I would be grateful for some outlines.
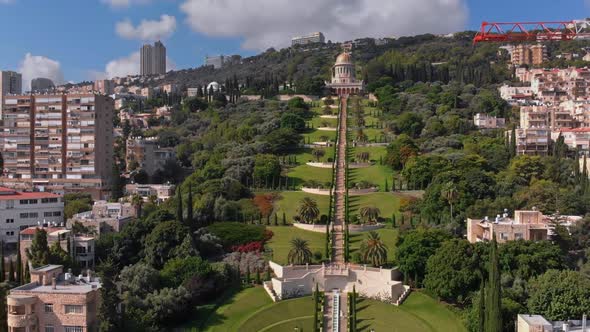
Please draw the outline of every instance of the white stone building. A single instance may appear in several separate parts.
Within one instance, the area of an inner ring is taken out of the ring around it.
[[[19,231],[24,228],[37,225],[40,222],[61,224],[64,220],[64,204],[63,199],[60,195],[43,192],[19,192],[15,190],[3,187],[0,187],[0,239],[6,243],[16,243],[18,240]]]

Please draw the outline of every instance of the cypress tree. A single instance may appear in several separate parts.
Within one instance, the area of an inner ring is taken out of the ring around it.
[[[11,282],[15,282],[14,263],[11,258],[10,260],[9,269],[8,281]]]
[[[483,278],[483,273],[480,288],[480,294],[478,310],[478,319],[479,319],[478,323],[479,329],[478,331],[484,331],[485,325],[485,281]]]
[[[4,246],[4,242],[2,241],[0,241],[0,283],[5,281],[5,265]]]
[[[268,267],[266,268],[265,281],[269,281],[271,280],[271,276],[270,267]]]
[[[20,233],[17,240],[17,252],[16,271],[16,280],[18,284],[22,284],[23,280],[23,273],[22,260],[20,248]]]
[[[23,280],[23,284],[27,284],[31,282],[30,275],[30,273],[29,264],[25,264],[25,267]]]
[[[385,190],[383,191],[388,192],[389,192],[389,188],[388,181],[389,180],[385,179]]]
[[[266,218],[266,225],[269,226],[270,226],[270,213],[269,213]]]
[[[245,279],[247,285],[250,285],[251,283],[250,275],[250,271],[249,264],[247,267]]]
[[[183,214],[182,197],[180,185],[178,189],[177,208],[177,219],[180,223],[184,223],[183,218]]]
[[[488,285],[487,291],[485,292],[486,296],[485,309],[486,315],[485,313],[484,332],[502,332],[501,299],[501,286],[499,264],[496,237],[494,232],[491,244],[489,268]]]
[[[190,184],[189,185],[188,199],[187,206],[187,214],[186,223],[188,226],[192,228],[193,226],[193,203],[192,188]]]
[[[396,216],[394,212],[392,215],[392,226],[395,227],[396,227]]]
[[[256,268],[255,281],[256,284],[261,284],[261,278],[260,269],[258,268]]]
[[[516,135],[515,125],[512,128],[510,140],[510,154],[512,157],[516,156],[517,152]]]
[[[285,212],[283,212],[282,217],[282,225],[285,226],[287,225],[286,219],[286,215]]]
[[[276,212],[274,215],[274,226],[278,226],[278,216]]]

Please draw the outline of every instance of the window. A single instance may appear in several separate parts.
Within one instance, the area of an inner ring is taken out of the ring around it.
[[[504,233],[500,233],[500,239],[503,240],[508,240],[508,234]]]
[[[51,303],[46,303],[44,306],[44,311],[47,313],[52,313],[53,311],[53,304]]]
[[[58,202],[58,198],[42,198],[41,201],[41,203],[56,203]]]
[[[81,314],[82,312],[83,306],[81,305],[65,305],[65,313],[68,314],[72,314],[70,313],[77,314]],[[67,329],[66,330],[67,332]]]
[[[14,219],[6,219],[6,223],[14,223]]]
[[[14,236],[14,231],[7,231],[6,234],[8,236]]]
[[[46,325],[45,328],[45,332],[54,332],[55,330],[54,331],[54,326],[52,325]]]
[[[64,326],[64,328],[65,332],[83,332],[83,327],[81,326]]]
[[[523,239],[523,233],[515,233],[514,238],[515,236],[515,240],[518,240]]]

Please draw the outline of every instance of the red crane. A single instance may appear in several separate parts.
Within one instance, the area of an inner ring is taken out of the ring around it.
[[[565,41],[579,39],[590,39],[590,20],[574,20],[570,21],[540,22],[514,22],[510,23],[504,22],[483,22],[479,31],[474,38],[474,44],[481,42],[528,42],[551,41]]]

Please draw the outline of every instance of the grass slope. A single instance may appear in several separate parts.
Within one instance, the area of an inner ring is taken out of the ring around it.
[[[359,331],[368,331],[372,329],[376,331],[407,332],[445,332],[449,331],[458,332],[465,332],[466,330],[457,316],[442,304],[424,294],[417,292],[413,292],[403,304],[399,307],[368,299],[362,299],[357,306],[357,322]]]
[[[280,226],[266,227],[274,233],[272,239],[268,242],[268,246],[273,250],[272,260],[277,263],[282,264],[287,264],[287,258],[289,250],[291,249],[290,244],[291,239],[298,237],[307,240],[309,244],[310,249],[314,254],[317,250],[323,254],[325,249],[325,234],[321,233],[307,231],[290,226]]]
[[[320,215],[324,214],[328,215],[329,203],[329,196],[321,195],[316,195],[304,192],[298,191],[285,191],[280,193],[281,198],[277,199],[274,204],[274,212],[278,214],[279,222],[281,222],[283,211],[286,216],[287,223],[293,223],[293,216],[297,215],[300,202],[304,197],[309,197],[313,199],[317,202],[320,213]]]

